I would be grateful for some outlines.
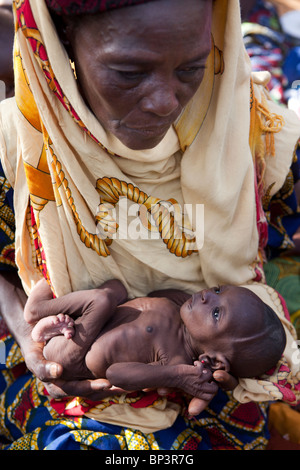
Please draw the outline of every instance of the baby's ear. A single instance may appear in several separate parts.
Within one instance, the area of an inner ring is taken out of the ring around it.
[[[227,372],[231,371],[230,370],[230,364],[228,360],[224,355],[225,354],[212,352],[210,353],[205,353],[200,355],[198,360],[213,370],[223,370]]]

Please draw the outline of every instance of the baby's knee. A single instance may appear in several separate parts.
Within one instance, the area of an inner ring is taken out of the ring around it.
[[[47,311],[48,300],[49,301],[53,299],[53,295],[50,287],[45,279],[38,282],[33,289],[29,296],[24,309],[24,318],[27,323],[33,324],[43,317],[48,316]]]
[[[31,324],[35,324],[39,319],[38,313],[39,311],[39,307],[36,302],[32,301],[32,299],[28,299],[24,309],[24,318],[27,323]]]

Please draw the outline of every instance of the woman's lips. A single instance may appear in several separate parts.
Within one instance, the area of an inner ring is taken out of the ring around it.
[[[125,127],[130,131],[132,131],[141,135],[147,136],[150,137],[157,137],[163,135],[168,131],[171,126],[169,123],[168,125],[158,126],[133,127],[127,126]]]

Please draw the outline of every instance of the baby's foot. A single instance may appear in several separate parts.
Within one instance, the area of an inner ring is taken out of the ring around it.
[[[75,332],[74,325],[74,320],[67,315],[63,314],[59,314],[47,317],[46,317],[38,321],[32,331],[32,339],[37,342],[45,342],[49,340],[55,336],[62,335],[69,339],[73,336]]]

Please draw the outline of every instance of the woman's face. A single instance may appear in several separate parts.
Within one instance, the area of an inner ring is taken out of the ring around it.
[[[76,68],[79,85],[86,102],[104,128],[118,138],[123,144],[132,149],[137,150],[154,148],[163,138],[197,90],[203,79],[206,61],[211,48],[211,32],[212,0],[160,0],[99,15],[83,17],[76,26],[68,25],[67,34]]]

